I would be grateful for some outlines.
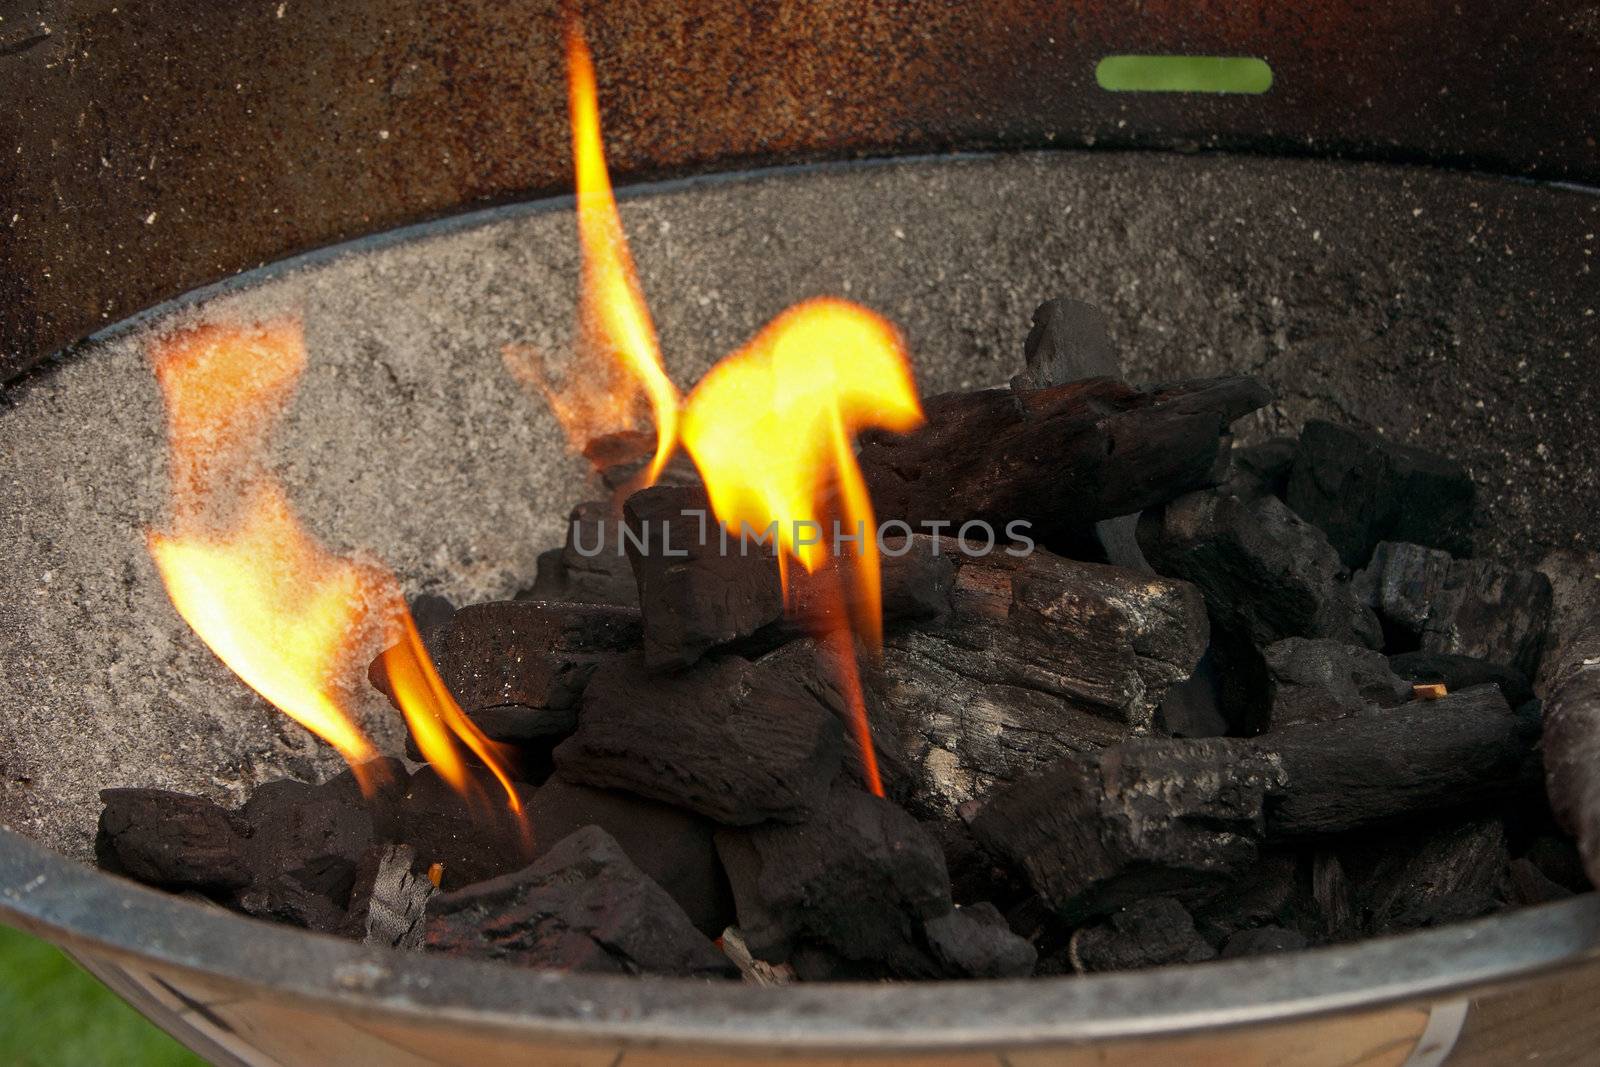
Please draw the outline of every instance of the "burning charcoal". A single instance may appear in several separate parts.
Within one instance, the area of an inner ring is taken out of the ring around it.
[[[589,439],[582,452],[599,473],[604,486],[614,491],[623,490],[638,478],[653,458],[657,443],[655,431],[626,430]],[[660,473],[656,484],[676,485],[696,484],[700,478],[691,460],[680,451],[674,453]]]
[[[717,832],[716,843],[734,891],[740,927],[753,954],[780,963],[796,943],[808,940],[849,959],[882,963],[901,976],[930,975],[936,968],[919,941],[920,923],[946,915],[953,908],[947,871],[937,845],[911,817],[888,801],[841,782],[830,793],[825,806],[808,822],[791,826],[774,824]]]
[[[1369,567],[1357,576],[1357,585],[1388,625],[1418,641],[1423,651],[1457,653],[1508,665],[1530,677],[1536,672],[1551,605],[1550,581],[1538,571],[1516,571],[1484,560],[1452,560],[1446,553],[1412,544],[1385,542],[1377,547]]]
[[[1308,942],[1304,935],[1296,931],[1270,925],[1252,929],[1242,930],[1230,936],[1219,953],[1219,957],[1224,959],[1298,951],[1307,947]]]
[[[656,486],[631,495],[625,506],[625,521],[637,540],[629,539],[627,547],[643,616],[645,660],[653,669],[691,664],[714,647],[752,634],[783,616],[783,601],[777,560],[770,544],[764,548],[730,533],[725,544],[703,488]]]
[[[1288,727],[1245,743],[1263,756],[1275,757],[1282,769],[1285,786],[1268,811],[1268,830],[1277,838],[1337,833],[1408,815],[1503,800],[1525,789],[1524,767],[1540,738],[1537,717],[1510,710],[1497,686],[1483,686],[1451,694],[1440,700],[1410,703],[1397,708],[1363,712],[1329,723]]]
[[[1295,438],[1280,435],[1251,446],[1236,446],[1230,454],[1231,464],[1225,484],[1229,491],[1244,501],[1262,495],[1270,495],[1281,499],[1285,497],[1298,445]]]
[[[1512,668],[1473,657],[1441,652],[1416,651],[1390,656],[1389,663],[1396,675],[1410,683],[1419,684],[1443,684],[1450,692],[1485,684],[1498,685],[1510,706],[1519,707],[1535,697],[1526,675]]]
[[[1038,958],[1037,951],[1028,941],[1012,932],[999,912],[991,904],[980,903],[954,909],[946,915],[923,922],[923,929],[929,948],[948,976],[958,978],[999,978],[1024,977],[1032,974]]]
[[[847,781],[861,783],[868,781],[866,767],[855,734],[854,712],[846,690],[847,666],[840,661],[846,650],[838,641],[820,641],[810,637],[793,639],[755,660],[758,671],[786,679],[813,696],[837,717],[845,734],[842,773]],[[881,784],[889,798],[900,804],[912,797],[917,789],[916,770],[907,755],[893,718],[875,692],[864,692],[869,732]],[[862,649],[852,641],[848,653],[858,661],[865,659]]]
[[[575,728],[578,698],[597,665],[640,645],[640,625],[636,610],[608,605],[520,600],[473,605],[460,610],[437,642],[436,661],[442,679],[469,718],[491,739],[517,746],[528,757],[547,759],[549,750]],[[408,746],[412,758],[421,758],[421,753]]]
[[[925,425],[903,436],[876,430],[862,434],[859,459],[879,520],[961,525],[972,520],[987,521],[1000,534],[1013,519],[1029,521],[1037,538],[1072,532],[1098,520],[1134,513],[1216,480],[1222,435],[1229,423],[1266,403],[1271,394],[1253,378],[1218,378],[1142,392],[1106,379],[1092,379],[1025,393],[1003,390],[945,394],[924,400]]]
[[[1219,884],[1254,862],[1263,833],[1265,797],[1281,789],[1281,772],[1271,758],[1252,753],[1243,743],[1226,739],[1134,740],[1097,753],[1073,755],[995,795],[971,825],[976,836],[990,851],[1022,870],[1035,890],[1069,923],[1116,909],[1155,892],[1193,899],[1214,891]]]
[[[536,836],[534,856],[542,856],[556,843],[587,824],[606,830],[639,869],[668,892],[701,931],[714,938],[733,918],[732,896],[715,851],[712,822],[679,809],[625,793],[582,786],[555,776],[537,790],[528,805],[528,817]]]
[[[615,841],[598,827],[588,826],[564,838],[529,867],[432,898],[428,907],[425,946],[433,951],[503,960],[523,966],[603,973],[658,974],[691,977],[733,977],[736,969],[694,926],[667,892],[639,871]]]
[[[1392,672],[1389,661],[1377,651],[1323,639],[1289,638],[1268,646],[1263,652],[1270,679],[1272,729],[1333,720],[1373,707],[1393,707],[1405,702],[1411,696],[1411,684]]]
[[[955,807],[1071,752],[1102,747],[1149,728],[1166,688],[1190,676],[1206,644],[1206,620],[1201,598],[1193,587],[1116,568],[1065,560],[1039,549],[1025,557],[998,555],[963,561],[957,574],[953,612],[943,622],[887,635],[881,670],[868,683],[890,716],[921,779],[919,791],[927,808],[950,817]]]
[[[625,608],[597,605],[550,603],[527,600],[479,604],[461,609],[440,642],[438,665],[441,677],[461,706],[470,714],[478,709],[520,705],[532,709],[573,709],[596,665],[639,646],[641,634],[638,612]]]
[[[1158,709],[1154,725],[1158,731],[1177,737],[1203,737],[1224,736],[1228,731],[1228,723],[1221,710],[1221,681],[1218,675],[1215,653],[1208,647],[1190,677],[1169,687]]]
[[[1382,639],[1377,619],[1352,590],[1336,554],[1321,533],[1298,518],[1274,497],[1263,495],[1246,501],[1224,490],[1206,490],[1186,495],[1141,517],[1139,540],[1156,572],[1192,582],[1203,592],[1212,624],[1213,647],[1222,683],[1222,710],[1234,732],[1249,734],[1265,729],[1269,721],[1269,679],[1258,649],[1289,637],[1323,638],[1377,648]]]
[[[422,946],[426,908],[436,891],[428,876],[417,871],[418,863],[414,850],[405,844],[386,844],[373,847],[363,858],[351,896],[350,913],[346,921],[346,931],[367,944],[415,950]]]
[[[237,817],[205,798],[156,789],[125,788],[101,790],[100,799],[105,806],[100,817],[96,848],[102,866],[155,886],[216,891],[240,888],[250,882],[252,874],[245,843],[246,826]]]
[[[1377,855],[1350,865],[1369,933],[1377,934],[1468,919],[1494,910],[1497,890],[1509,862],[1504,826],[1498,819],[1483,819],[1441,831],[1397,835],[1377,848]]]
[[[1324,531],[1347,567],[1363,567],[1380,541],[1409,542],[1464,556],[1470,554],[1474,486],[1463,465],[1430,452],[1392,442],[1376,434],[1313,419],[1303,428],[1285,501],[1299,515]]]
[[[1500,890],[1505,899],[1514,907],[1525,907],[1567,898],[1574,895],[1572,890],[1550,879],[1532,862],[1524,857],[1512,861],[1507,867]]]
[[[598,787],[622,789],[691,810],[728,825],[747,825],[770,819],[801,821],[825,802],[829,784],[839,771],[844,735],[836,714],[782,670],[767,670],[739,656],[718,657],[677,675],[654,675],[647,670],[642,655],[632,654],[599,667],[584,694],[577,731],[555,750],[555,763],[564,779]]]
[[[1033,312],[1032,327],[1024,345],[1026,369],[1012,378],[1011,387],[1018,392],[1028,392],[1089,378],[1121,378],[1119,361],[1113,352],[1107,333],[1104,315],[1094,305],[1068,298],[1055,298],[1042,304]]]
[[[414,848],[420,868],[440,864],[443,868],[441,888],[451,890],[510,872],[528,863],[532,856],[532,833],[537,830],[509,810],[503,788],[488,771],[468,764],[466,769],[471,796],[464,795],[427,765],[413,774],[399,808],[402,841]],[[516,788],[525,811],[533,797],[532,790],[519,784]]]
[[[956,581],[958,545],[947,539],[914,534],[908,538],[885,538],[880,558],[881,611],[885,623],[926,622],[945,617],[951,610]],[[782,627],[786,634],[828,632],[846,624],[836,592],[841,581],[849,582],[849,576],[840,572],[852,565],[854,557],[831,554],[815,574],[796,568],[790,573],[791,591],[790,603]]]
[[[1190,914],[1178,901],[1163,896],[1135,902],[1111,914],[1106,923],[1081,929],[1073,935],[1070,952],[1074,969],[1082,973],[1134,969],[1165,964],[1202,962],[1216,957],[1216,952],[1197,932]]]

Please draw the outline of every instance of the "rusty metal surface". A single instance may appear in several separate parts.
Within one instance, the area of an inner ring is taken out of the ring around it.
[[[1010,146],[1210,147],[1426,161],[1554,178],[1600,181],[1594,117],[1600,110],[1600,7],[1572,2],[1376,2],[1054,3],[1038,0],[682,4],[672,0],[615,0],[587,5],[613,166],[621,180],[801,159]],[[78,2],[0,4],[0,381],[61,346],[164,298],[284,255],[455,210],[564,189],[569,173],[557,1],[428,3],[411,0]],[[1112,51],[1266,56],[1277,78],[1264,97],[1105,93],[1094,84],[1094,62]]]

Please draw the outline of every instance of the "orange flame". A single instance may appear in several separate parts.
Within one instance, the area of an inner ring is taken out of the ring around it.
[[[265,436],[292,394],[306,361],[300,325],[286,320],[255,328],[209,326],[176,334],[152,350],[151,360],[166,403],[171,471],[173,530],[148,534],[149,549],[177,612],[219,659],[261,696],[333,746],[359,775],[376,750],[348,711],[343,682],[359,673],[359,655],[383,629],[398,630],[403,641],[384,658],[397,684],[397,699],[425,756],[446,780],[465,790],[469,779],[453,738],[459,737],[501,778],[513,810],[521,810],[498,752],[459,711],[425,655],[394,578],[383,569],[332,555],[304,529],[265,461]]]
[[[600,435],[634,428],[642,391],[655,422],[656,445],[652,460],[641,476],[640,487],[655,483],[676,445],[680,394],[663,367],[654,326],[640,286],[619,215],[605,161],[593,63],[579,25],[574,21],[568,28],[569,105],[575,173],[577,218],[583,265],[579,315],[583,357],[576,368],[583,376],[558,387],[540,355],[525,346],[509,346],[503,354],[509,372],[542,392],[576,451]]]
[[[882,649],[880,564],[874,511],[851,446],[855,432],[869,426],[905,432],[921,423],[923,417],[903,344],[893,325],[859,305],[823,297],[787,309],[738,352],[717,364],[691,393],[682,420],[682,441],[703,476],[714,514],[734,533],[765,530],[775,521],[784,594],[790,594],[789,558],[816,575],[832,556],[848,548],[853,565],[848,579],[832,567],[821,578],[834,584],[821,594],[840,608],[871,653]],[[882,795],[849,631],[820,635],[842,645],[838,658],[870,789]]]

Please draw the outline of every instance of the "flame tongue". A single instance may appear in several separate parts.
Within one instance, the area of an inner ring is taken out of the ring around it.
[[[166,403],[171,461],[172,530],[149,533],[149,549],[175,607],[196,634],[252,689],[334,747],[357,771],[377,754],[347,708],[343,683],[360,674],[361,653],[397,630],[402,642],[385,657],[401,707],[424,754],[446,780],[466,791],[468,777],[454,738],[459,738],[501,779],[514,811],[520,808],[498,751],[459,711],[428,660],[392,575],[375,566],[332,555],[304,529],[266,463],[265,436],[291,395],[306,360],[299,323],[281,322],[253,329],[208,327],[175,335],[152,351],[152,363]]]
[[[823,581],[818,597],[832,602],[872,653],[882,649],[881,592],[875,515],[851,445],[855,432],[867,426],[909,431],[923,419],[902,342],[892,325],[864,308],[836,299],[816,299],[786,310],[743,349],[716,365],[691,394],[682,421],[682,439],[703,477],[715,516],[737,534],[747,527],[760,532],[776,521],[781,575],[788,596],[790,558]],[[882,795],[850,629],[820,634],[835,654],[870,790]],[[825,567],[833,554],[846,551],[853,566]]]
[[[577,369],[579,376],[558,387],[544,359],[526,346],[511,346],[503,354],[507,369],[542,393],[559,420],[574,451],[583,451],[590,440],[636,427],[641,397],[648,402],[656,437],[653,455],[637,486],[653,485],[676,447],[680,394],[663,368],[656,333],[638,281],[606,167],[592,60],[579,26],[574,22],[568,29],[569,106],[574,160],[578,230],[583,259],[579,315],[582,352]]]

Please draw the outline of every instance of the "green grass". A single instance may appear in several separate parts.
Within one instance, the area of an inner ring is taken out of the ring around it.
[[[11,928],[0,926],[0,1064],[4,1067],[204,1067],[204,1063],[150,1023],[55,948]]]

